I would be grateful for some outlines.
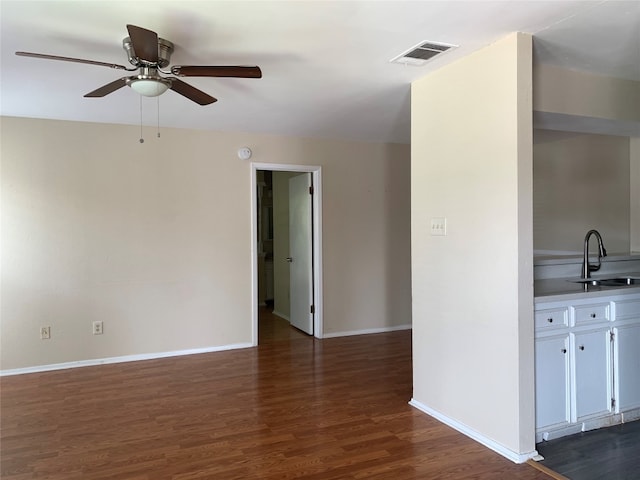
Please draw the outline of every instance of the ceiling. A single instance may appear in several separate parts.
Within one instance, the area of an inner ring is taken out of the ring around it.
[[[141,123],[169,127],[410,143],[410,83],[451,62],[500,39],[514,30],[534,34],[534,61],[597,74],[640,81],[640,1],[328,1],[89,1],[0,1],[1,38],[1,115],[137,125]],[[260,65],[263,79],[187,78],[183,80],[219,99],[217,103],[201,107],[170,90],[157,99],[142,97],[125,87],[103,98],[83,98],[84,94],[123,76],[121,71],[98,66],[14,56],[15,51],[26,51],[129,65],[121,41],[127,36],[126,23],[153,30],[176,45],[171,64],[190,65]],[[394,57],[426,40],[460,45],[419,67],[388,62]]]

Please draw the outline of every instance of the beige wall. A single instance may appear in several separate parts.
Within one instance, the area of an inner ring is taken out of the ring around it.
[[[150,128],[145,144],[138,144],[138,127],[12,118],[1,118],[2,206],[1,364],[2,370],[102,358],[250,344],[251,340],[251,244],[250,163],[239,160],[235,154],[240,146],[252,147],[255,162],[321,165],[323,169],[324,323],[325,333],[410,324],[409,146],[376,144],[174,129],[162,129],[162,138],[156,140]],[[91,322],[104,320],[104,336],[91,335]],[[51,340],[39,340],[40,325],[51,325]]]
[[[640,137],[634,137],[630,139],[630,248],[632,252],[640,253]]]
[[[593,75],[574,71],[554,66],[536,64],[534,71],[534,82],[535,90],[533,107],[535,111],[575,115],[575,116],[616,120],[624,122],[640,122],[640,82]]]
[[[414,403],[479,437],[511,458],[521,461],[534,451],[534,420],[532,244],[532,110],[531,36],[513,33],[505,39],[443,68],[412,84],[412,238]],[[434,217],[447,217],[447,236],[430,236],[430,220]]]
[[[623,137],[536,130],[534,136],[534,250],[548,253],[557,252],[569,252],[580,253],[583,247],[584,236],[589,229],[596,229],[602,234],[608,253],[629,253],[630,211],[630,162],[629,137]]]
[[[557,132],[538,133],[535,149],[536,191],[535,224],[535,247],[537,251],[566,252],[581,251],[584,234],[589,228],[606,229],[605,242],[610,253],[638,250],[640,239],[637,209],[640,181],[636,181],[637,155],[637,137],[640,133],[640,82],[593,75],[552,66],[538,64],[534,70],[534,122],[538,128]],[[562,162],[550,161],[551,157],[562,158]],[[580,209],[575,203],[579,203],[585,207]]]

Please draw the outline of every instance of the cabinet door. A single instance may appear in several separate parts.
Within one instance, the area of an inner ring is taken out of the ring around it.
[[[570,403],[569,390],[569,356],[568,349],[569,335],[564,335],[537,339],[535,344],[536,414],[536,426],[538,430],[544,427],[568,423],[570,419],[569,410]]]
[[[622,326],[615,329],[616,349],[615,373],[616,395],[616,410],[620,412],[634,408],[640,407],[640,323]]]
[[[576,420],[579,421],[585,417],[601,414],[611,413],[611,388],[610,333],[609,328],[595,331],[582,332],[574,334],[574,349],[575,363],[574,361]]]

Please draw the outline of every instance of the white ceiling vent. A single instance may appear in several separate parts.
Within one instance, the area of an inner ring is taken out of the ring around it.
[[[428,41],[424,41],[390,60],[391,62],[409,65],[420,66],[422,65],[432,58],[445,52],[453,48],[457,48],[457,45]]]

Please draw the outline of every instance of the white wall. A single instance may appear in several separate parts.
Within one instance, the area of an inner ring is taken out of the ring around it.
[[[535,450],[533,350],[532,193],[532,111],[531,36],[513,33],[505,39],[443,68],[412,84],[412,213],[411,217],[412,237],[414,404],[516,461],[527,459]],[[447,236],[430,236],[430,220],[434,217],[447,217]]]
[[[324,323],[325,332],[341,332],[372,328],[383,328],[411,323],[410,297],[409,146],[378,144],[163,128],[161,140],[149,133],[144,144],[138,143],[138,127],[4,117],[1,130],[2,190],[1,366],[3,370],[103,358],[251,344],[251,246],[250,163],[239,160],[235,153],[240,146],[251,146],[256,162],[321,165],[323,169]],[[91,335],[91,322],[104,320],[104,336]],[[39,326],[51,325],[52,340],[39,340]]]
[[[534,134],[534,247],[536,251],[582,253],[584,236],[589,229],[597,229],[603,236],[608,253],[629,253],[630,211],[630,150],[628,137],[536,130]],[[594,252],[597,245],[593,242]]]

